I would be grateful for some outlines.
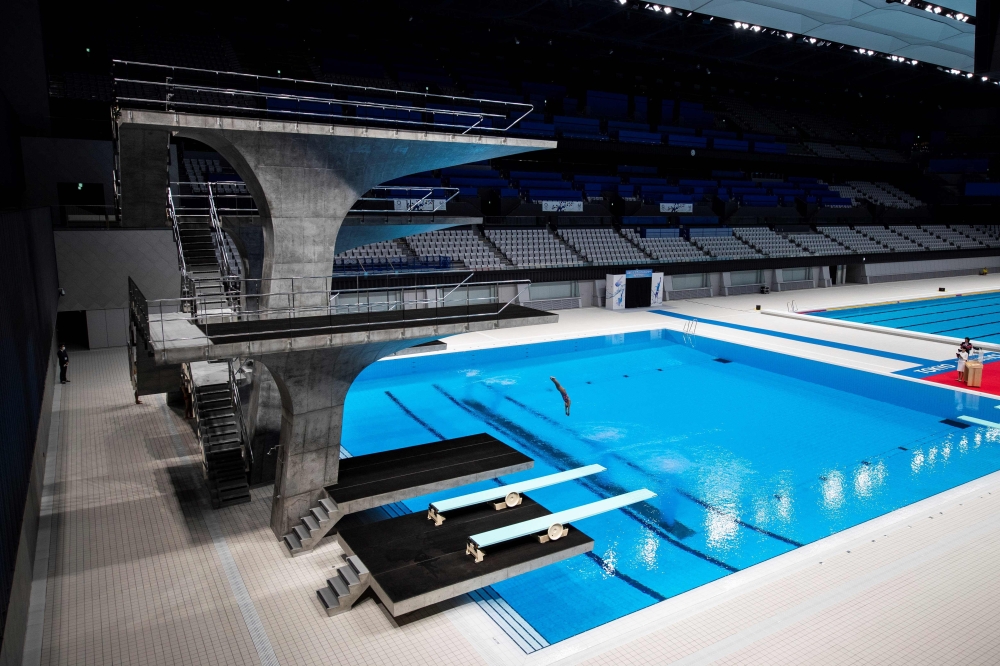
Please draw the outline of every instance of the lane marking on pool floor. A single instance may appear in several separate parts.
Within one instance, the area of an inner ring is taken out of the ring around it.
[[[459,408],[498,431],[503,432],[517,440],[526,448],[548,458],[547,462],[557,469],[570,469],[585,464],[569,455],[555,449],[526,429],[504,417],[493,413],[480,403],[474,400],[460,401],[450,394],[438,384],[432,386]],[[741,569],[714,557],[688,546],[670,534],[671,526],[652,521],[630,507],[619,509],[632,519],[654,532],[669,544],[732,573]],[[599,497],[604,496],[599,490],[606,494],[621,494],[627,489],[611,487],[607,484],[599,484],[588,478],[573,480],[586,486]],[[560,464],[553,464],[553,459],[558,460]]]

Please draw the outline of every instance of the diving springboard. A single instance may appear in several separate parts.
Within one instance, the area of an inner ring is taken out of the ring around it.
[[[485,554],[482,549],[497,544],[532,535],[539,535],[539,542],[554,541],[566,535],[569,529],[564,524],[581,520],[653,498],[657,495],[646,488],[631,492],[511,525],[470,536],[465,553],[475,556],[475,562],[481,562]]]
[[[521,493],[546,487],[605,471],[606,467],[596,464],[586,466],[501,486],[452,498],[437,501],[430,503],[427,518],[434,521],[439,527],[445,519],[442,513],[478,504],[500,500],[495,505],[495,509],[517,506],[521,501]]]
[[[957,417],[958,420],[973,424],[992,428],[996,428],[1000,429],[1000,423],[993,422],[968,416],[962,415]]]

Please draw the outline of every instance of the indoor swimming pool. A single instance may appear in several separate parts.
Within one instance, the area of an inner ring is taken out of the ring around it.
[[[548,644],[559,641],[854,525],[1000,469],[1000,430],[949,422],[961,414],[999,421],[998,401],[927,384],[840,367],[664,330],[466,352],[404,357],[380,362],[367,369],[352,386],[345,407],[343,444],[355,455],[487,431],[536,460],[534,469],[501,479],[510,482],[598,462],[608,469],[602,473],[529,494],[552,512],[643,487],[659,494],[653,501],[582,521],[575,525],[596,540],[594,551],[491,586]],[[488,482],[405,502],[411,511],[426,511],[428,501],[491,486]],[[557,377],[573,401],[569,417],[549,376]]]
[[[959,338],[968,336],[974,340],[989,342],[1000,342],[1000,292],[985,293],[955,296],[816,311],[807,313],[816,316]]]

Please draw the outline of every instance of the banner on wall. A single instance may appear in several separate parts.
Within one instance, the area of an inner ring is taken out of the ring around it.
[[[626,279],[626,275],[614,275],[608,274],[606,277],[606,309],[619,310],[625,308],[625,299]]]
[[[693,213],[693,203],[660,203],[659,205],[661,213]]]
[[[541,201],[543,212],[583,212],[583,201]]]
[[[626,271],[626,278],[641,278],[652,277],[653,275],[652,269],[634,269]]]
[[[650,302],[650,306],[657,306],[662,305],[663,297],[663,273],[659,272],[651,275],[652,279],[651,283]]]

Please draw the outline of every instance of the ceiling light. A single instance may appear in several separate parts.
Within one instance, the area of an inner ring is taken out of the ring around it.
[[[955,18],[960,21],[964,21],[966,17],[965,16],[964,14],[960,13],[959,13],[955,15]]]
[[[809,38],[809,42],[812,44],[815,44],[817,40],[815,39],[817,38]]]
[[[752,26],[751,30],[755,32],[760,32],[762,28],[760,26],[754,25],[756,26]]]
[[[673,11],[671,7],[664,7],[663,10],[664,13],[667,14],[671,13]]]
[[[793,33],[786,33],[785,36],[786,38],[791,39],[794,37]]]
[[[982,82],[987,82],[989,80],[987,76],[982,76],[984,77],[981,77]]]
[[[933,11],[934,11],[935,14],[941,14],[942,10],[942,8],[940,7],[934,7]]]

